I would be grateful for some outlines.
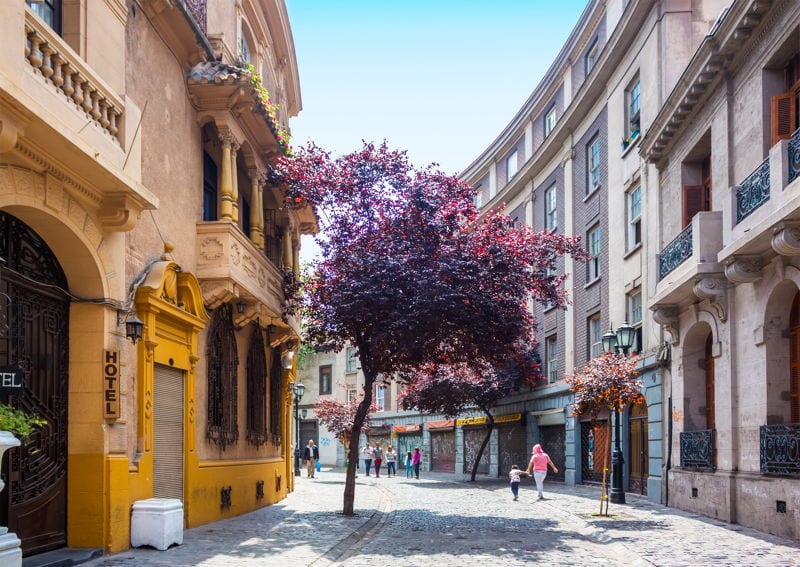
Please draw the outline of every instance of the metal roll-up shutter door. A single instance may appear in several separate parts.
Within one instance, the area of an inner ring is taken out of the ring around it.
[[[153,497],[178,499],[183,501],[184,455],[184,434],[183,430],[184,414],[184,372],[172,368],[156,365],[154,375],[153,444]]]
[[[522,421],[498,427],[499,462],[498,471],[498,476],[503,477],[507,476],[511,466],[515,464],[525,470],[529,459],[529,453],[527,447],[527,435],[525,426]]]

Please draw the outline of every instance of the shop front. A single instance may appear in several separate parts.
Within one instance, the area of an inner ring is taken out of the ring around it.
[[[425,424],[430,434],[430,470],[434,472],[455,473],[456,444],[455,439],[455,420],[444,420],[442,421],[430,421]]]
[[[422,426],[418,424],[413,425],[398,425],[394,426],[393,431],[394,442],[396,445],[396,449],[398,456],[398,468],[405,468],[406,455],[413,452],[416,447],[422,448]]]

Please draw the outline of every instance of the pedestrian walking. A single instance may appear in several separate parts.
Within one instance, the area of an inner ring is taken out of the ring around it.
[[[383,458],[383,451],[378,444],[373,447],[373,463],[375,471],[375,476],[378,477],[380,476],[380,470]]]
[[[420,450],[417,446],[414,450],[412,457],[412,464],[415,477],[418,481],[419,477],[419,473],[421,460],[421,455]]]
[[[307,445],[304,450],[303,459],[305,461],[307,469],[307,478],[314,478],[317,464],[319,457],[319,450],[313,440],[309,440]]]
[[[532,449],[532,455],[527,469],[525,474],[530,474],[532,470],[537,487],[539,501],[544,499],[543,492],[543,484],[547,474],[547,467],[550,466],[555,474],[559,471],[550,458],[548,454],[544,453],[540,444],[536,444]]]
[[[518,500],[518,492],[520,481],[521,476],[526,475],[525,471],[520,470],[518,465],[513,464],[509,473],[510,485],[513,496],[513,500],[516,501]]]
[[[405,463],[404,461],[406,472],[406,476],[407,478],[411,478],[413,474],[412,463],[412,459],[413,459],[411,451],[408,451],[406,456]]]
[[[385,455],[387,467],[387,474],[389,477],[396,476],[396,468],[397,454],[394,450],[392,446],[388,446]]]
[[[362,452],[365,468],[366,476],[370,476],[370,472],[372,464],[373,456],[373,450],[368,441],[361,452]]]

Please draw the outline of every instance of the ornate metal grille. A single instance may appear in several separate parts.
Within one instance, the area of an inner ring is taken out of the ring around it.
[[[789,164],[788,179],[789,183],[793,182],[796,178],[800,177],[800,128],[793,135],[788,144],[788,160]]]
[[[609,482],[611,466],[611,448],[609,423],[607,419],[581,422],[581,477],[583,483],[602,483],[604,466],[609,472],[606,477],[606,482]],[[604,459],[604,449],[607,453]]]
[[[272,349],[272,363],[269,378],[269,394],[270,400],[269,425],[269,429],[271,440],[274,445],[279,445],[281,441],[282,405],[281,393],[282,375],[283,372],[280,360],[280,354],[277,349]]]
[[[714,429],[680,432],[680,465],[683,468],[698,469],[708,469],[715,470],[714,439]]]
[[[762,473],[772,473],[800,477],[800,423],[765,425],[760,426],[760,469]]]
[[[205,34],[207,30],[207,0],[184,0],[188,11],[192,16],[199,27]]]
[[[768,157],[764,162],[739,185],[736,190],[737,212],[737,225],[770,198],[770,168]]]
[[[207,351],[208,371],[208,417],[206,435],[208,440],[224,449],[238,440],[237,404],[237,383],[238,355],[231,306],[225,303],[216,310],[210,329]]]
[[[249,443],[258,446],[265,444],[267,440],[266,404],[267,386],[267,362],[263,336],[260,326],[254,323],[248,355],[246,372],[247,376],[247,429],[246,438]]]
[[[663,279],[668,274],[675,269],[692,255],[692,224],[690,223],[681,233],[662,250],[659,256],[659,279]]]

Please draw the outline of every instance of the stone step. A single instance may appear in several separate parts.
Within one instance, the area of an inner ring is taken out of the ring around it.
[[[23,558],[22,563],[22,567],[68,567],[81,564],[104,555],[101,548],[63,548],[28,557]]]

